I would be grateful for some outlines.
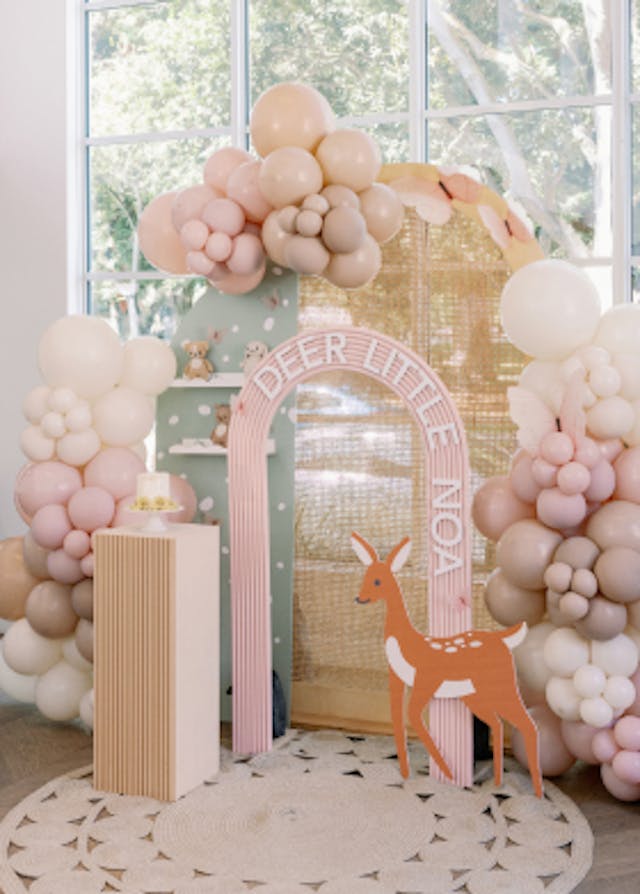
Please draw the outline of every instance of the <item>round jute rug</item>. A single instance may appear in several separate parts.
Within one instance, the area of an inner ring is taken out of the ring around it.
[[[544,799],[534,798],[528,776],[510,765],[500,789],[489,778],[464,791],[433,781],[427,774],[422,746],[411,746],[412,778],[402,781],[391,738],[363,737],[331,732],[291,733],[271,753],[244,760],[224,750],[220,774],[173,804],[100,792],[92,788],[91,767],[57,778],[22,801],[0,824],[0,889],[6,894],[89,894],[112,891],[130,894],[234,894],[254,890],[259,894],[415,894],[564,894],[573,890],[591,866],[593,839],[588,823],[572,801],[546,780]]]

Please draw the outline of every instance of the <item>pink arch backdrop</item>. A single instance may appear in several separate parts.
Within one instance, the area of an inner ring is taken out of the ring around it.
[[[427,469],[425,495],[429,535],[428,602],[431,635],[450,636],[471,628],[471,574],[469,461],[465,435],[457,409],[443,383],[421,357],[397,341],[381,333],[358,328],[318,330],[293,337],[273,350],[245,383],[231,421],[228,446],[232,632],[233,749],[241,753],[257,753],[269,750],[272,744],[272,687],[270,593],[270,557],[267,465],[265,444],[274,414],[285,396],[298,384],[325,370],[340,369],[363,373],[384,384],[402,398],[416,422],[423,437]],[[473,765],[472,719],[468,709],[456,699],[434,699],[430,704],[429,727],[459,785],[471,785]],[[408,532],[398,530],[398,539]]]

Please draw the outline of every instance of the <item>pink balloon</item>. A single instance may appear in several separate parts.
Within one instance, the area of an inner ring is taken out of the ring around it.
[[[145,465],[138,455],[126,447],[110,447],[100,451],[86,467],[84,471],[84,482],[86,486],[94,486],[104,489],[117,501],[126,495],[135,491],[137,476],[145,471]]]
[[[47,566],[51,578],[61,583],[69,584],[73,584],[77,583],[85,577],[81,567],[80,561],[71,557],[61,548],[50,553],[47,558]]]
[[[265,255],[261,240],[255,235],[248,233],[240,233],[233,241],[233,245],[231,253],[226,262],[229,270],[235,274],[244,276],[254,274],[262,265],[265,259]]]
[[[224,263],[230,255],[233,247],[233,243],[231,238],[227,233],[217,232],[211,234],[207,240],[205,250],[208,257],[215,262]]]
[[[564,743],[574,757],[590,764],[597,764],[601,762],[594,754],[592,742],[597,729],[580,721],[573,721],[561,720],[561,732]]]
[[[612,761],[612,767],[618,778],[624,782],[632,784],[640,784],[640,753],[636,751],[620,750],[614,757]]]
[[[72,558],[80,560],[88,553],[91,547],[91,540],[89,535],[85,530],[74,529],[67,534],[63,542],[63,550]]]
[[[94,571],[94,556],[93,552],[90,552],[82,558],[80,562],[81,571],[85,577],[93,577]]]
[[[592,741],[592,751],[597,760],[602,763],[610,763],[619,749],[611,729],[600,729],[594,735]]]
[[[206,185],[197,185],[177,192],[173,200],[171,211],[171,218],[174,229],[182,235],[182,228],[189,222],[200,218],[205,207],[210,201],[221,196],[221,192]]]
[[[147,513],[129,509],[136,499],[136,493],[131,493],[118,501],[114,517],[112,521],[112,527],[133,526],[144,524],[147,518]]]
[[[172,221],[172,208],[177,192],[169,192],[161,195],[152,200],[145,208],[139,218],[137,230],[140,248],[149,263],[161,270],[173,273],[184,274],[188,272],[186,261],[186,252]]]
[[[32,517],[38,509],[50,504],[66,504],[72,494],[82,487],[82,477],[77,469],[58,461],[46,461],[26,465],[19,471],[15,489],[15,498],[22,516]]]
[[[505,530],[516,521],[525,518],[532,518],[535,514],[533,504],[521,501],[513,491],[510,479],[504,475],[486,480],[474,496],[472,509],[473,521],[480,532],[490,540],[497,542]]]
[[[535,503],[538,495],[541,489],[533,477],[532,470],[532,457],[524,450],[520,450],[514,455],[509,476],[511,480],[512,489],[517,497],[524,502]]]
[[[614,465],[615,475],[615,485],[614,498],[620,500],[626,500],[640,504],[640,446],[635,446],[622,451],[615,461]]]
[[[563,466],[558,470],[557,477],[557,484],[562,492],[569,495],[577,493],[584,493],[587,489],[592,481],[592,477],[588,468],[581,463],[573,461]]]
[[[557,482],[558,470],[558,465],[550,462],[540,456],[533,459],[531,466],[531,473],[534,480],[539,487],[544,488],[550,488],[555,486]]]
[[[32,518],[31,531],[34,539],[38,545],[46,549],[58,549],[62,544],[66,536],[72,528],[68,513],[64,506],[57,504],[50,504],[39,509]]]
[[[560,720],[547,705],[533,705],[529,710],[530,715],[536,725],[539,735],[540,761],[541,771],[544,776],[556,776],[562,774],[573,765],[575,759],[565,744],[561,732]],[[523,766],[528,767],[526,752],[523,740],[518,730],[514,729],[512,735],[512,749],[515,757]]]
[[[115,502],[113,497],[105,488],[94,486],[89,486],[83,488],[71,497],[68,507],[69,516],[74,526],[90,533],[99,528],[109,525],[115,513]]]
[[[625,782],[618,777],[611,764],[605,763],[601,765],[601,779],[606,789],[616,798],[623,801],[635,801],[640,799],[640,784],[632,784]]]
[[[584,437],[577,441],[574,457],[575,461],[581,463],[589,469],[593,468],[601,458],[602,454],[598,442],[590,438]]]
[[[190,271],[199,275],[205,276],[209,276],[212,272],[214,268],[214,263],[204,251],[188,251],[186,257],[186,262]]]
[[[187,523],[192,521],[197,511],[197,497],[193,488],[187,480],[177,475],[171,474],[170,479],[170,492],[171,496],[182,508],[171,513],[167,513],[166,518],[173,523]]]
[[[246,275],[233,274],[232,272],[222,272],[220,276],[215,278],[209,277],[213,285],[220,291],[226,294],[232,294],[236,295],[245,294],[257,287],[264,277],[266,270],[266,262],[263,262],[259,269],[255,273]]]
[[[262,161],[252,160],[235,168],[229,176],[227,183],[227,196],[234,200],[243,208],[248,220],[261,224],[273,209],[263,195],[259,187],[259,177]]]
[[[603,458],[591,469],[591,480],[588,487],[584,493],[586,499],[595,502],[602,502],[609,499],[614,492],[616,485],[616,474],[613,467],[607,459]]]
[[[230,237],[237,236],[242,230],[245,223],[245,215],[240,205],[228,198],[220,198],[213,200],[207,204],[203,211],[202,218],[212,231],[227,233]]]
[[[575,494],[569,495],[565,494],[557,487],[541,490],[536,502],[536,510],[539,520],[549,527],[560,530],[570,529],[582,522],[586,515],[586,502],[583,494]]]
[[[244,150],[234,147],[226,147],[213,153],[207,160],[204,167],[204,177],[205,183],[214,188],[223,192],[227,190],[228,180],[233,171],[242,165],[253,160],[251,154]]]
[[[596,441],[599,445],[602,454],[609,462],[613,463],[625,448],[623,442],[618,438],[612,438],[601,441]]]
[[[627,708],[626,713],[635,716],[640,716],[640,666],[630,678],[636,689],[636,698],[632,705]]]
[[[620,748],[630,750],[640,750],[640,717],[626,715],[618,720],[614,726],[613,733],[616,743]]]
[[[187,251],[194,250],[202,250],[209,236],[209,229],[205,223],[197,219],[188,219],[180,229],[180,238],[182,243]]]

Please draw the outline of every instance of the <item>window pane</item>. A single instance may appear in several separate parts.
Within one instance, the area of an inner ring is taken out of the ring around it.
[[[207,284],[204,279],[198,277],[161,280],[115,281],[91,282],[89,312],[106,319],[124,339],[140,335],[152,335],[166,339],[173,337],[178,325],[190,308],[206,292]]]
[[[565,0],[428,0],[428,63],[429,105],[434,108],[500,101],[518,101],[610,91],[610,52],[609,13],[606,4],[589,4]],[[601,5],[600,16],[596,8]]]
[[[354,0],[346,4],[341,0],[280,0],[276,4],[255,0],[250,5],[251,103],[269,87],[280,81],[299,80],[311,84],[323,93],[338,116],[407,111],[409,74],[407,4],[401,0]]]
[[[632,0],[631,9],[631,36],[630,34],[631,46],[632,78],[632,92],[640,92],[640,0]]]
[[[217,141],[206,139],[92,147],[90,151],[90,195],[91,199],[90,242],[91,246],[90,269],[105,271],[134,271],[154,269],[139,252],[135,232],[139,215],[149,201],[163,192],[181,189],[202,182],[202,168],[205,160],[212,152],[229,142],[221,138]]]
[[[631,211],[632,217],[632,255],[640,255],[640,195],[638,191],[640,184],[640,172],[637,167],[640,161],[640,106],[632,105],[632,153],[631,166],[633,186],[632,191],[632,207]]]
[[[607,106],[592,109],[572,108],[506,115],[433,119],[428,124],[428,150],[430,160],[445,165],[470,165],[480,172],[481,179],[499,194],[508,196],[522,204],[535,226],[537,236],[545,253],[566,256],[586,257],[593,254],[606,255],[611,253],[611,223],[608,202],[610,159],[610,110]]]
[[[230,121],[230,79],[229,0],[171,0],[150,5],[90,12],[89,19],[90,132],[92,136],[177,129],[228,126]]]

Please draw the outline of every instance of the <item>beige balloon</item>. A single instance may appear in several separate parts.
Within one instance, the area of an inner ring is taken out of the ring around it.
[[[404,217],[404,207],[396,192],[384,184],[374,183],[370,188],[360,193],[361,212],[364,217],[368,231],[379,244],[384,244],[393,238],[400,230]]]
[[[71,590],[71,602],[74,612],[81,618],[91,621],[93,620],[93,579],[88,578],[73,586]]]
[[[0,618],[13,621],[24,617],[27,598],[32,589],[39,583],[39,579],[32,574],[25,564],[23,553],[23,537],[13,537],[0,541]]]
[[[287,146],[273,150],[264,160],[259,175],[259,187],[265,198],[275,209],[289,205],[297,205],[309,194],[317,193],[322,188],[323,178],[322,171],[314,156],[304,149],[294,146]]]
[[[320,275],[325,269],[330,260],[330,255],[320,239],[312,237],[306,237],[299,235],[292,235],[286,245],[284,251],[286,266],[301,274],[312,275]]]
[[[49,551],[37,544],[30,530],[23,536],[22,547],[24,562],[27,570],[35,577],[43,580],[49,578],[49,574],[47,564],[47,558]]]
[[[312,87],[297,82],[285,82],[273,86],[260,96],[253,108],[250,118],[250,131],[252,140],[257,152],[264,157],[277,148],[289,146],[296,146],[311,152],[315,149],[322,138],[335,128],[335,117],[325,97]]]
[[[356,209],[360,209],[360,200],[357,194],[352,190],[345,186],[337,184],[332,184],[325,187],[322,191],[320,195],[327,200],[331,209],[345,205]]]
[[[73,633],[78,622],[78,617],[71,604],[71,588],[64,584],[51,580],[40,582],[31,592],[26,603],[26,616],[33,629],[42,636],[54,639],[61,639]]]
[[[511,582],[526,589],[536,590],[544,588],[544,574],[554,552],[562,539],[561,535],[532,519],[525,519],[516,522],[505,531],[498,542],[496,549],[496,561]]]
[[[525,621],[530,627],[542,621],[545,611],[545,594],[543,590],[528,590],[511,583],[505,576],[500,568],[496,568],[490,576],[487,582],[485,592],[485,602],[490,613],[497,622],[505,626],[510,626]]]
[[[358,193],[372,185],[381,168],[381,156],[377,143],[364,131],[349,129],[343,129],[335,131],[324,138],[317,148],[316,156],[324,174],[325,182],[329,184],[340,184],[348,187]]]
[[[352,253],[361,247],[367,234],[367,228],[363,215],[357,210],[347,206],[340,206],[329,210],[324,219],[322,230],[322,238],[328,250],[335,253]]]
[[[595,564],[594,570],[598,580],[601,592],[610,599],[616,602],[625,603],[634,602],[640,599],[640,553],[627,547],[610,547],[602,553]]]
[[[291,235],[283,229],[278,219],[279,211],[273,211],[268,215],[263,224],[261,234],[266,253],[273,262],[283,267],[288,266],[285,257],[285,250]]]
[[[598,595],[589,600],[589,612],[585,617],[575,623],[575,628],[580,634],[588,639],[604,641],[611,639],[623,631],[627,623],[627,610],[626,606]]]
[[[358,288],[365,285],[377,275],[381,265],[381,252],[377,242],[371,236],[367,234],[361,247],[354,252],[347,254],[334,254],[324,273],[325,278],[338,287],[346,289]]]
[[[93,663],[94,640],[93,631],[93,623],[85,619],[81,618],[78,623],[75,632],[75,641],[79,652],[86,661]]]
[[[612,547],[626,547],[640,551],[640,505],[625,500],[614,500],[601,506],[589,519],[586,531],[586,535],[596,543],[602,550]]]

